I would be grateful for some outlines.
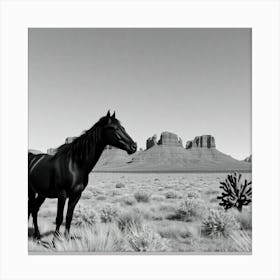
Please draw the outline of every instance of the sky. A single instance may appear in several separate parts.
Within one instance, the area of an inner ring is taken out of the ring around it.
[[[128,133],[137,143],[139,148],[145,148],[147,138],[155,134],[160,137],[161,132],[166,131],[175,133],[182,138],[184,144],[196,136],[207,134],[215,136],[217,149],[238,159],[243,159],[251,154],[251,29],[244,28],[232,29],[227,28],[199,29],[178,28],[172,29],[135,29],[108,28],[94,29],[54,29],[31,28],[28,34],[28,83],[29,105],[29,148],[45,152],[49,148],[54,148],[64,143],[66,136],[78,136],[97,122],[110,109],[122,123]]]

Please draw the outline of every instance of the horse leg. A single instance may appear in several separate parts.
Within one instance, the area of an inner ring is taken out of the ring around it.
[[[73,214],[75,207],[81,196],[81,193],[77,193],[70,196],[69,197],[67,212],[66,219],[66,225],[65,236],[68,237],[70,232],[70,228],[73,215]]]
[[[28,221],[30,216],[30,214],[32,213],[32,209],[34,206],[36,193],[29,189],[28,192]]]
[[[37,218],[38,212],[43,202],[45,201],[45,197],[38,195],[37,198],[36,198],[32,208],[32,213],[34,228],[34,238],[36,239],[40,239],[40,233],[38,227]]]
[[[63,220],[63,215],[64,207],[67,196],[66,192],[64,191],[62,191],[58,196],[57,214],[56,219],[56,226],[55,235],[58,236],[60,235],[59,230]]]

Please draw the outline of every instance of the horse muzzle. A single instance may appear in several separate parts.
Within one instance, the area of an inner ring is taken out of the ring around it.
[[[132,143],[129,147],[128,152],[127,150],[128,154],[132,154],[136,152],[137,150],[137,144],[136,143]]]

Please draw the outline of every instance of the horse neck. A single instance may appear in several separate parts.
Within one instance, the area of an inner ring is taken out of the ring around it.
[[[90,141],[92,141],[90,147],[87,151],[87,155],[86,157],[82,159],[82,161],[81,168],[85,170],[87,174],[93,169],[100,157],[106,145],[102,137],[102,128],[98,127],[96,128],[92,128],[92,131],[88,132],[92,135],[90,135],[91,139]]]

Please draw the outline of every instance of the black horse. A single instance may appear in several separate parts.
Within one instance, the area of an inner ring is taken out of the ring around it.
[[[34,228],[34,238],[40,239],[40,234],[37,222],[37,217],[40,207],[46,198],[58,198],[55,235],[59,235],[59,230],[63,220],[63,212],[66,199],[69,198],[66,219],[66,224],[65,235],[69,236],[70,227],[75,206],[79,200],[82,192],[88,184],[88,175],[95,166],[103,151],[106,145],[110,145],[124,150],[129,154],[136,152],[137,148],[136,144],[126,132],[119,122],[115,117],[115,113],[111,116],[108,110],[107,116],[103,117],[91,128],[85,132],[71,143],[61,145],[53,156],[46,154],[36,154],[28,153],[28,219],[32,213]]]

